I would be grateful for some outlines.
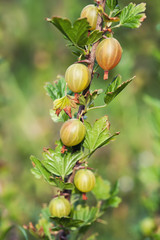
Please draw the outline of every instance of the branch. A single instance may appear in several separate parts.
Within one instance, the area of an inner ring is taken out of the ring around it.
[[[88,60],[91,63],[88,66],[89,70],[91,73],[91,81],[89,86],[84,90],[82,94],[83,94],[83,96],[85,95],[90,88],[90,87],[94,74],[93,72],[94,66],[96,55],[96,50],[97,46],[99,43],[99,41],[97,41],[97,42],[93,44],[91,51],[89,55]],[[102,31],[103,27],[103,16],[102,18],[99,14],[97,18],[97,23],[96,30]],[[78,112],[78,116],[76,117],[79,117],[84,109],[85,109],[85,106],[83,105],[82,104],[79,108]],[[98,1],[98,2],[100,6],[101,5],[105,11],[105,8],[106,0],[102,0]]]
[[[88,58],[88,62],[91,62],[88,65],[89,70],[91,73],[91,81],[89,86],[84,90],[82,94],[83,94],[84,97],[85,95],[90,88],[90,86],[94,76],[94,72],[93,71],[95,62],[96,54],[96,49],[99,42],[99,41],[95,43],[94,43],[92,47],[91,51]],[[99,14],[97,18],[97,23],[96,30],[102,31],[103,27],[103,16],[102,18]],[[73,183],[75,172],[75,170],[79,165],[78,161],[74,168],[72,173],[69,177],[67,181],[68,182]],[[85,108],[85,106],[84,105],[80,105],[77,116],[78,119],[80,115],[81,116],[85,115],[84,114],[85,112],[84,110]],[[105,11],[105,8],[106,0],[100,0],[98,4],[102,6]],[[83,114],[83,110],[84,112]]]
[[[91,83],[94,75],[93,71],[95,62],[96,54],[96,49],[99,42],[99,41],[95,43],[94,43],[87,59],[89,71],[91,72],[91,80],[90,85],[82,92],[83,96],[85,96],[85,95],[90,88]],[[74,181],[74,177],[76,172],[76,168],[79,167],[80,163],[78,162],[77,162],[73,169],[73,171],[71,175],[70,175],[66,181],[66,182],[73,183]],[[97,18],[97,23],[96,30],[102,31],[103,25],[103,16],[102,18],[99,14]],[[83,115],[85,114],[84,108],[85,110],[85,106],[83,105],[82,104],[79,108],[77,116],[78,119],[80,115],[83,119]],[[67,236],[65,230],[62,230],[59,236],[59,239],[63,240],[67,240]],[[102,6],[105,11],[105,8],[106,0],[100,0],[96,3],[98,3],[98,5]],[[68,199],[70,199],[71,194],[71,190],[64,190],[64,193],[68,193]],[[84,110],[84,114],[83,112]]]

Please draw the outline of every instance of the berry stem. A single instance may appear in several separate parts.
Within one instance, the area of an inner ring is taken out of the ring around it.
[[[104,80],[108,80],[108,71],[104,71]]]

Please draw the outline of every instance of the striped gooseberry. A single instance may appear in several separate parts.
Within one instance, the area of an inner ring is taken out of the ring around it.
[[[66,199],[65,200],[64,196],[59,196],[57,197],[52,199],[49,204],[49,209],[51,216],[60,218],[63,217],[67,216],[69,215],[71,210],[71,206],[70,202]]]
[[[83,18],[87,18],[87,20],[89,23],[91,27],[90,30],[92,30],[96,29],[97,20],[98,14],[97,7],[95,5],[91,4],[89,5],[88,5],[82,9],[81,16],[79,17]]]
[[[99,65],[105,72],[104,79],[107,79],[108,77],[108,71],[112,69],[118,64],[121,59],[122,53],[122,49],[120,44],[115,38],[111,37],[112,38],[107,38],[101,41],[98,45],[96,49],[96,59]]]
[[[90,191],[94,188],[95,184],[95,177],[92,171],[91,171],[87,169],[82,169],[78,171],[77,171],[74,178],[74,183],[77,189],[82,192],[85,193]]]
[[[70,90],[76,93],[78,93],[82,91],[87,88],[90,83],[91,79],[91,74],[88,68],[84,65],[79,63],[77,63],[70,65],[67,69],[65,75],[65,80],[67,83]]]
[[[64,145],[69,147],[74,146],[80,143],[84,138],[86,133],[86,129],[84,125],[80,120],[76,119],[71,119],[67,121],[62,125],[60,132],[60,136],[61,140],[62,141]]]

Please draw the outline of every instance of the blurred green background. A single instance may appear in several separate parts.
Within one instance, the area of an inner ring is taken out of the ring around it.
[[[46,22],[45,18],[55,15],[70,18],[72,22],[78,18],[83,7],[93,1],[83,0],[1,0],[0,5],[0,235],[9,226],[13,224],[23,225],[31,221],[35,223],[38,218],[42,204],[48,202],[54,194],[54,189],[42,180],[36,180],[30,171],[31,165],[29,158],[32,153],[40,158],[44,147],[54,147],[54,143],[59,137],[59,129],[61,125],[53,123],[49,115],[49,110],[52,106],[52,102],[45,92],[44,87],[45,82],[53,82],[58,74],[63,75],[67,67],[76,60],[67,47],[62,35],[50,24]],[[160,185],[160,164],[159,160],[160,152],[159,138],[160,128],[160,103],[151,98],[160,98],[160,13],[159,0],[147,1],[147,18],[139,29],[132,30],[124,28],[116,30],[114,35],[119,41],[123,48],[123,56],[119,65],[110,72],[110,80],[119,72],[125,81],[136,74],[136,79],[126,89],[107,109],[92,111],[88,114],[88,119],[92,121],[105,114],[109,115],[112,131],[121,131],[120,136],[109,146],[98,151],[90,161],[90,166],[97,168],[99,173],[113,183],[119,178],[120,184],[120,195],[124,200],[116,210],[109,210],[103,219],[107,221],[107,226],[96,223],[93,230],[99,232],[98,239],[103,240],[108,239],[112,240],[143,239],[139,232],[138,223],[145,217],[152,217],[158,221],[160,199],[159,195]],[[102,81],[102,71],[99,79],[95,78],[92,85],[92,89],[105,87],[108,83]],[[14,230],[7,239],[11,240],[24,239],[18,231]],[[121,7],[130,3],[124,0],[119,2]],[[103,97],[98,100],[97,104],[102,101]],[[133,1],[138,4],[139,0]]]

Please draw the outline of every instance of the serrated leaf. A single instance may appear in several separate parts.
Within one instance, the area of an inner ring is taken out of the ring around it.
[[[63,191],[64,189],[69,190],[73,190],[74,189],[74,185],[71,183],[64,182],[63,180],[57,177],[53,179],[55,180],[54,181],[57,187]]]
[[[50,112],[51,119],[55,122],[64,122],[68,120],[69,118],[69,116],[63,111],[60,112],[59,116],[56,115],[55,111],[51,109]]]
[[[56,217],[51,217],[51,220],[55,223],[60,226],[62,226],[62,228],[76,228],[80,226],[83,222],[82,220],[73,219],[69,217],[64,217],[60,218]]]
[[[63,154],[60,153],[59,147],[63,148],[61,142],[58,147],[55,150],[49,149],[43,153],[44,160],[42,162],[46,169],[53,174],[57,176],[61,176],[64,180],[64,177],[72,173],[74,165],[75,165],[77,161],[81,159],[83,155],[83,153],[78,151],[78,152],[73,153],[68,151]]]
[[[32,173],[35,175],[36,172],[36,176],[34,177],[37,177],[37,172],[38,174],[39,179],[42,175],[44,177],[46,181],[52,185],[56,186],[57,187],[61,190],[63,191],[65,189],[69,190],[73,190],[74,189],[74,185],[72,183],[68,183],[64,182],[61,178],[57,177],[53,177],[53,175],[51,174],[57,175],[55,174],[56,172],[56,168],[53,174],[53,171],[50,171],[51,167],[48,167],[48,171],[46,167],[45,169],[45,165],[43,165],[43,161],[38,160],[38,159],[33,156],[31,156],[31,161],[33,162],[35,166],[32,170]],[[46,160],[47,159],[49,158],[45,156]]]
[[[133,3],[131,3],[123,9],[122,10],[119,17],[120,17],[120,25],[126,27],[132,28],[136,28],[140,27],[141,23],[146,17],[146,15],[144,13],[146,9],[146,3],[141,3],[137,5]]]
[[[108,116],[105,116],[101,118],[94,123],[93,127],[86,121],[84,121],[84,122],[86,129],[86,134],[83,146],[88,149],[91,155],[97,148],[107,145],[114,137],[115,136],[119,134],[120,133],[115,133],[114,135],[110,135],[109,130],[109,125]]]
[[[52,185],[56,185],[55,184],[53,181],[53,179],[52,181],[50,177],[51,175],[49,171],[47,171],[47,170],[42,164],[40,160],[33,156],[30,157],[30,158],[33,164],[35,165],[36,169],[38,169],[38,170],[47,182]]]
[[[88,40],[88,31],[90,28],[90,26],[86,18],[78,19],[77,19],[72,26],[71,22],[67,19],[65,18],[55,17],[51,18],[53,19],[46,19],[50,22],[64,35],[66,39],[67,39],[74,44],[75,47],[78,47],[83,48],[86,44]]]
[[[66,83],[63,77],[59,77],[54,83],[55,84],[47,83],[46,84],[44,87],[47,92],[47,93],[51,98],[53,101],[57,99],[58,98],[63,98],[61,97],[65,96],[65,91]]]
[[[92,191],[95,196],[97,200],[105,200],[109,198],[110,196],[110,182],[106,180],[103,180],[101,176],[96,176],[96,182],[95,186]]]
[[[81,97],[80,95],[78,99],[79,101],[80,106],[81,105],[85,105],[86,104],[86,100],[84,96],[82,94]]]
[[[99,216],[99,208],[95,207],[91,207],[87,206],[78,205],[75,210],[73,214],[73,219],[77,219],[82,221],[81,226],[81,227],[84,226],[89,225],[96,220]]]
[[[106,96],[104,97],[104,101],[107,105],[108,104],[124,89],[135,77],[134,77],[129,80],[122,83],[122,79],[120,75],[119,75],[117,76],[113,79],[113,80],[108,86],[105,93]]]
[[[31,169],[31,173],[36,177],[34,178],[40,179],[42,175],[40,171],[39,172],[38,168],[35,167]]]
[[[107,0],[106,3],[109,8],[113,11],[116,7],[118,4],[118,0]]]
[[[53,104],[53,108],[54,110],[61,109],[61,110],[66,108],[67,107],[76,108],[77,106],[77,98],[76,100],[74,96],[67,95],[63,97],[55,100]]]
[[[95,30],[91,32],[86,43],[86,45],[92,45],[93,44],[102,38],[103,34],[103,32],[98,30]]]

